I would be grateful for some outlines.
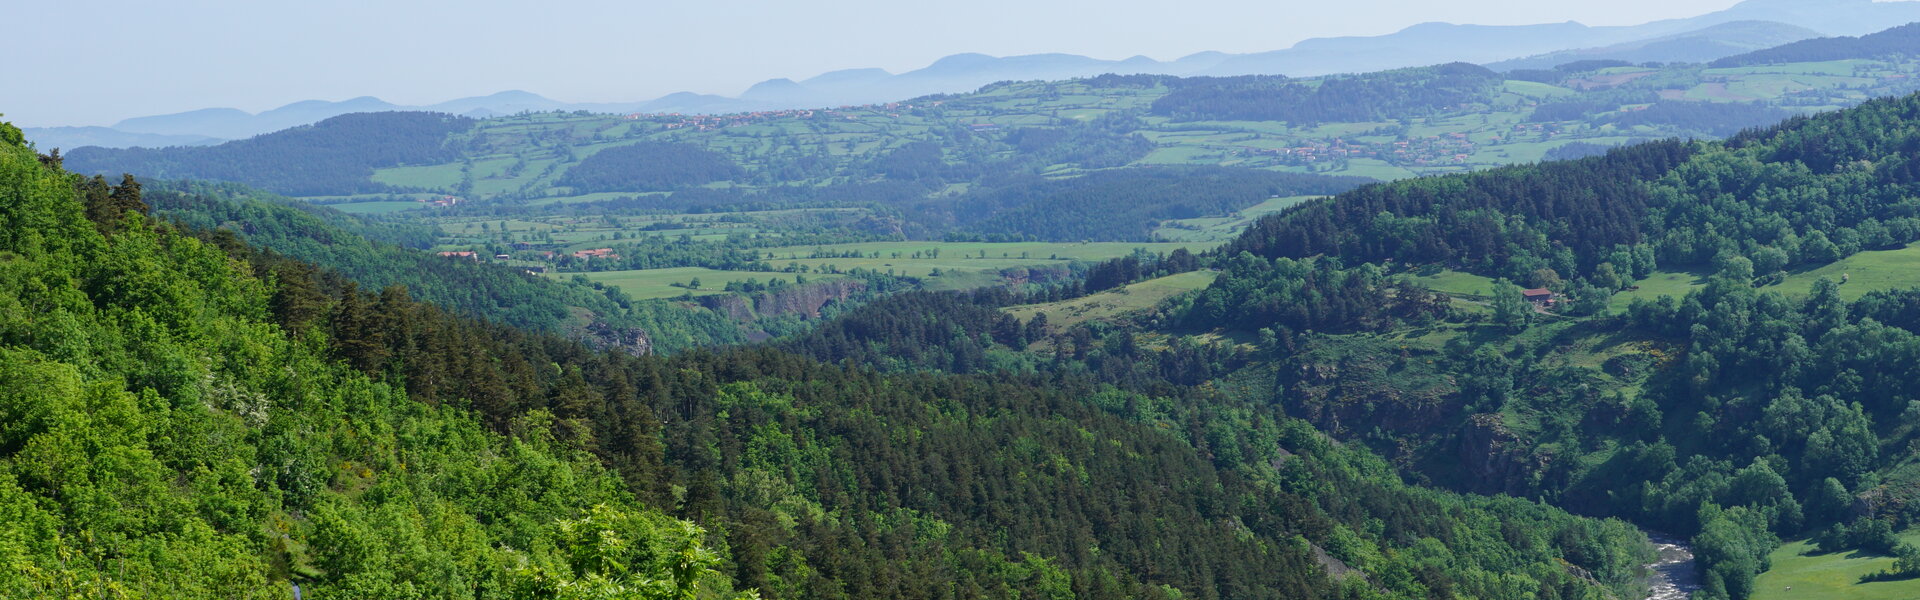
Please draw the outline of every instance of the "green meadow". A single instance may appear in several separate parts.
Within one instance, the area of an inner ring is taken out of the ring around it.
[[[1815,553],[1811,544],[1804,540],[1784,544],[1770,555],[1772,568],[1758,576],[1752,600],[1837,599],[1860,600],[1912,600],[1920,597],[1920,579],[1860,583],[1861,576],[1893,568],[1894,558],[1857,552]],[[1920,533],[1908,533],[1901,538],[1908,543],[1920,543]]]
[[[1196,271],[1149,280],[1078,298],[1057,302],[1010,307],[1003,310],[1024,322],[1030,321],[1038,314],[1046,313],[1049,324],[1059,327],[1066,327],[1093,320],[1105,320],[1150,309],[1164,301],[1177,295],[1207,287],[1219,276],[1216,271]]]

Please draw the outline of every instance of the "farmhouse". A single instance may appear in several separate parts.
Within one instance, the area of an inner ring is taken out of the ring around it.
[[[480,256],[476,252],[468,251],[447,251],[443,252],[439,252],[438,255],[443,257],[464,258],[472,260],[480,260]]]
[[[1536,289],[1527,289],[1522,292],[1524,298],[1531,303],[1540,306],[1549,306],[1554,303],[1555,297],[1553,292],[1545,288],[1538,288]]]

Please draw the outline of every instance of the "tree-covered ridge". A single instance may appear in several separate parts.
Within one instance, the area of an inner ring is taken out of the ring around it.
[[[1325,253],[1349,260],[1458,265],[1487,274],[1525,280],[1544,268],[1570,280],[1612,272],[1605,284],[1617,288],[1626,276],[1643,276],[1657,266],[1702,266],[1725,254],[1746,256],[1764,276],[1798,264],[1823,264],[1862,250],[1920,240],[1912,195],[1917,178],[1911,154],[1920,146],[1920,95],[1874,101],[1846,111],[1793,119],[1777,127],[1749,132],[1723,143],[1660,142],[1620,149],[1599,157],[1361,188],[1329,200],[1308,203],[1257,222],[1244,236],[1222,248],[1223,256],[1245,251],[1261,256],[1301,258]]]
[[[150,223],[133,185],[116,186],[108,198],[76,196],[77,177],[49,168],[0,127],[0,232],[0,388],[0,544],[0,597],[285,598],[297,583],[308,597],[628,597],[726,593],[731,584],[717,571],[709,537],[697,527],[644,507],[602,465],[546,434],[546,415],[525,413],[512,436],[484,430],[464,408],[415,402],[399,387],[372,380],[329,357],[325,336],[295,336],[274,322],[278,281],[257,279],[220,249]]]
[[[687,144],[652,142],[641,142],[600,150],[569,169],[558,183],[573,188],[578,193],[618,191],[639,192],[664,191],[739,178],[742,170],[725,155]]]
[[[1391,260],[1412,264],[1445,263],[1496,274],[1529,273],[1544,266],[1570,274],[1584,273],[1608,258],[1606,254],[1617,246],[1639,243],[1644,237],[1644,219],[1653,195],[1646,184],[1692,158],[1700,146],[1671,141],[1639,145],[1582,160],[1504,168],[1482,173],[1368,186],[1325,200],[1310,202],[1258,221],[1240,237],[1219,249],[1223,257],[1245,252],[1264,257],[1306,258],[1325,253],[1353,263]]]
[[[1224,272],[1207,291],[1167,309],[1190,325],[1264,331],[1261,346],[1274,354],[1271,402],[1336,434],[1370,443],[1419,476],[1468,489],[1535,496],[1584,514],[1619,516],[1661,530],[1694,536],[1710,598],[1747,598],[1780,537],[1813,536],[1825,548],[1894,548],[1890,533],[1917,523],[1911,474],[1914,438],[1912,292],[1875,292],[1850,305],[1839,296],[1846,279],[1817,281],[1803,298],[1758,290],[1795,270],[1816,268],[1864,251],[1903,246],[1920,239],[1912,158],[1920,149],[1920,95],[1869,102],[1850,110],[1795,119],[1718,143],[1663,142],[1620,149],[1599,157],[1372,186],[1270,216],[1208,260]],[[1448,309],[1370,322],[1311,315],[1376,315],[1427,292],[1389,284],[1385,272],[1408,278],[1443,268],[1474,272],[1556,291],[1562,301],[1537,312],[1503,279]],[[1637,300],[1622,314],[1607,315],[1608,297],[1659,270],[1718,273],[1685,299]],[[1330,335],[1357,330],[1386,335],[1398,345],[1365,335]]]
[[[1194,397],[1148,397],[1076,377],[893,375],[762,349],[661,358],[595,351],[565,339],[452,316],[393,287],[372,295],[308,265],[226,239],[211,245],[147,219],[131,179],[96,198],[16,144],[0,151],[0,279],[0,394],[0,511],[25,528],[0,530],[0,583],[10,596],[285,597],[295,581],[312,597],[715,597],[751,587],[770,597],[909,598],[1237,598],[1616,597],[1632,590],[1645,542],[1626,524],[1582,519],[1524,500],[1467,497],[1408,488],[1376,459],[1249,408],[1210,412]],[[1363,575],[1330,579],[1321,550]]]
[[[1050,181],[1036,176],[1010,179],[952,199],[929,203],[922,211],[950,216],[963,234],[997,238],[1066,241],[1106,240],[1149,241],[1155,228],[1165,221],[1231,213],[1274,197],[1335,194],[1371,181],[1363,179],[1215,167],[1158,167],[1108,170],[1068,180]]]
[[[1920,23],[1903,25],[1879,32],[1858,37],[1845,36],[1804,40],[1776,47],[1719,59],[1710,64],[1714,67],[1723,68],[1788,63],[1877,58],[1893,55],[1920,55]]]
[[[1419,116],[1462,105],[1489,102],[1503,77],[1483,67],[1462,62],[1423,68],[1395,70],[1361,75],[1325,77],[1312,82],[1295,81],[1279,76],[1251,76],[1173,80],[1175,90],[1153,102],[1151,113],[1181,120],[1276,121],[1307,125],[1332,122],[1366,122]]]
[[[196,179],[238,182],[289,195],[319,195],[387,192],[393,188],[369,180],[376,168],[415,164],[430,164],[454,160],[461,154],[447,143],[450,135],[473,128],[475,119],[435,113],[412,112],[351,113],[309,125],[213,146],[197,147],[107,149],[96,147],[78,148],[67,155],[67,167],[79,173],[130,172],[152,179]]]

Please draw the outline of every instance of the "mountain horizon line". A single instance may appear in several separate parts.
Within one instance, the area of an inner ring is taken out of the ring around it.
[[[1588,26],[1575,21],[1525,25],[1484,25],[1422,22],[1385,35],[1310,38],[1279,50],[1240,54],[1215,51],[1194,52],[1167,62],[1139,54],[1115,61],[1061,52],[1000,56],[968,51],[942,57],[922,68],[896,73],[870,66],[832,70],[802,79],[774,78],[753,84],[734,96],[680,91],[647,100],[606,102],[567,102],[518,88],[424,105],[395,104],[368,94],[337,101],[306,99],[256,113],[227,106],[124,119],[109,125],[28,128],[29,137],[48,147],[200,145],[245,138],[354,112],[422,110],[483,118],[530,112],[587,110],[592,112],[714,114],[880,104],[937,94],[969,92],[996,81],[1073,79],[1109,73],[1190,76],[1278,75],[1304,77],[1367,72],[1449,62],[1468,62],[1502,69],[1536,68],[1561,56],[1571,60],[1616,56],[1703,62],[1758,49],[1823,36],[1860,35],[1920,18],[1920,0],[1747,0],[1728,8],[1699,16],[1623,26]]]

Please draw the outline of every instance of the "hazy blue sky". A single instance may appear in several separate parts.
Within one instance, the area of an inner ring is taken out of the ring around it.
[[[641,101],[679,90],[734,95],[757,81],[781,76],[798,79],[841,68],[880,67],[898,73],[962,51],[999,55],[1062,52],[1117,59],[1142,54],[1165,61],[1198,51],[1253,52],[1280,49],[1307,37],[1385,34],[1424,21],[1489,24],[1523,24],[1574,20],[1591,25],[1621,25],[1701,14],[1733,5],[1737,0],[976,0],[958,2],[847,0],[824,2],[709,0],[694,2],[559,0],[516,2],[501,0],[65,0],[46,2],[1,1],[11,57],[0,68],[0,113],[26,126],[110,124],[122,118],[220,106],[256,112],[303,99],[339,100],[368,94],[401,104],[421,104],[518,88],[567,101]]]

